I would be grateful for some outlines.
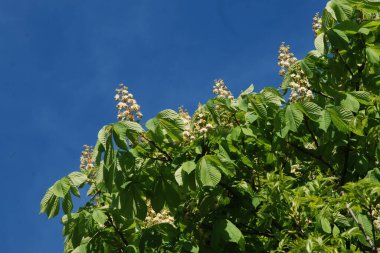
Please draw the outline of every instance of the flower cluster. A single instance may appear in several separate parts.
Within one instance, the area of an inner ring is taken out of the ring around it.
[[[150,201],[148,201],[147,206],[148,206],[147,215],[144,221],[144,225],[145,227],[149,227],[157,224],[164,223],[168,223],[174,226],[174,217],[171,216],[169,210],[165,209],[162,210],[158,213],[156,213],[151,205]]]
[[[184,128],[183,137],[185,142],[190,142],[194,140],[195,138],[191,128],[191,118],[187,110],[182,107],[180,107],[179,110],[179,115],[182,120],[184,123]]]
[[[373,223],[373,224],[376,228],[376,229],[380,231],[380,204],[377,204],[375,208],[375,209],[372,210],[371,216],[374,218]]]
[[[318,12],[317,12],[314,17],[313,19],[312,28],[314,32],[315,36],[317,36],[319,30],[322,26],[322,21],[321,17],[320,17]]]
[[[207,123],[207,114],[204,110],[201,104],[200,105],[199,103],[198,108],[194,116],[194,122],[193,126],[194,132],[200,135],[203,135],[213,128],[213,125],[209,123]]]
[[[291,165],[291,169],[290,173],[295,174],[293,175],[299,176],[301,175],[301,171],[300,171],[302,167],[300,164],[293,164],[295,165]]]
[[[80,166],[81,170],[89,170],[93,168],[94,168],[94,164],[92,160],[93,149],[92,146],[84,145],[83,144],[84,149],[81,154],[80,161]]]
[[[229,100],[233,100],[234,98],[234,97],[231,92],[226,85],[225,85],[223,80],[221,79],[214,81],[215,85],[213,87],[213,93],[219,96],[220,97],[228,98]]]
[[[117,93],[114,98],[119,103],[115,106],[118,110],[118,112],[117,117],[119,121],[126,120],[135,121],[135,115],[139,121],[141,119],[143,115],[140,111],[140,105],[138,105],[136,101],[133,97],[133,94],[128,91],[128,87],[122,84],[120,84],[120,88],[115,90]]]
[[[279,53],[278,60],[278,64],[281,68],[279,72],[280,75],[282,76],[286,75],[285,74],[290,68],[293,64],[297,62],[297,58],[293,56],[295,55],[294,54],[290,52],[290,47],[289,45],[285,46],[284,41],[280,46],[280,48],[278,52]]]
[[[291,88],[291,92],[289,100],[293,102],[301,100],[309,100],[313,98],[314,97],[313,92],[309,89],[311,86],[308,80],[308,79],[302,70],[299,66],[295,66],[297,67],[293,68],[293,72],[290,76],[290,80],[289,87]]]

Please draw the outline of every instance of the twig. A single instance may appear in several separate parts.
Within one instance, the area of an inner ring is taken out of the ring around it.
[[[308,155],[313,158],[321,162],[326,165],[326,166],[332,170],[334,170],[333,167],[320,156],[318,156],[303,149],[292,143],[287,141],[287,143],[299,151],[300,151],[305,154]]]
[[[349,204],[346,204],[346,208],[347,208],[350,214],[358,225],[359,227],[359,228],[364,235],[366,239],[366,240],[369,244],[371,246],[372,250],[373,253],[378,253],[378,251],[376,247],[371,239],[369,235],[367,235],[363,226],[359,221],[355,215],[352,209],[351,209]]]
[[[318,91],[311,89],[312,92],[320,95],[329,99],[333,100],[334,102],[334,98],[320,91]]]
[[[118,229],[114,223],[112,218],[110,214],[108,213],[106,213],[106,214],[108,218],[108,220],[113,228],[114,228],[115,231],[119,236],[122,241],[125,245],[126,246],[128,246],[129,245],[127,240],[124,236],[122,232]]]
[[[348,137],[348,142],[346,147],[344,151],[344,158],[343,169],[342,169],[340,185],[343,185],[345,183],[346,179],[346,175],[348,170],[349,160],[350,144],[349,140],[350,138],[350,134]]]
[[[142,135],[142,139],[143,138],[149,142],[151,144],[163,154],[165,155],[168,161],[172,161],[173,160],[171,156],[165,151],[160,148],[155,142],[151,140],[146,137],[144,136],[146,135]]]
[[[344,59],[340,53],[338,49],[336,49],[335,52],[337,54],[344,64],[346,68],[349,72],[351,75],[352,78],[354,75],[352,71],[345,60]]]

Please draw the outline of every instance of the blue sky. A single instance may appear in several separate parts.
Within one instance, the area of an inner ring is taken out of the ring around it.
[[[79,168],[79,157],[83,144],[94,145],[99,128],[116,120],[114,90],[120,82],[127,84],[141,106],[145,121],[163,109],[170,108],[176,109],[182,105],[192,111],[196,108],[198,101],[204,102],[212,96],[213,79],[222,78],[235,95],[253,83],[257,90],[265,86],[278,86],[281,80],[278,76],[277,51],[281,41],[289,43],[298,58],[302,58],[313,46],[312,18],[315,12],[322,10],[326,1],[293,0],[289,1],[271,0],[194,0],[190,1],[176,0],[114,0],[110,1],[88,0],[31,0],[0,0],[0,114],[1,166],[3,193],[0,215],[2,223],[0,230],[1,252],[33,252],[41,253],[62,252],[63,241],[59,219],[49,220],[39,213],[39,202],[48,187],[58,179]]]

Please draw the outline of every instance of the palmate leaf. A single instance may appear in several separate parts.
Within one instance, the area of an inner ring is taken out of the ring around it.
[[[220,181],[221,179],[221,175],[220,171],[216,168],[214,164],[211,160],[209,155],[205,155],[207,156],[203,156],[197,163],[196,173],[197,177],[197,178],[202,186],[209,186],[213,187],[217,185]]]
[[[73,172],[69,174],[68,177],[72,183],[73,185],[78,186],[85,182],[86,182],[87,178],[87,177],[84,173],[80,172]]]
[[[254,110],[257,114],[259,117],[266,118],[267,116],[267,110],[265,106],[265,104],[263,100],[262,94],[255,94],[251,96],[249,100]]]
[[[163,111],[162,111],[153,119],[149,120],[146,124],[147,128],[153,131],[157,128],[157,125],[161,126],[160,127],[172,140],[177,141],[181,141],[182,139],[182,135],[184,127],[184,124],[182,120],[176,112],[172,110],[168,109]]]
[[[48,208],[48,204],[50,200],[50,199],[54,197],[54,195],[53,191],[49,188],[42,199],[40,205],[40,213],[42,213],[46,212],[47,208]]]
[[[55,196],[63,198],[69,191],[70,189],[70,182],[68,177],[65,177],[60,180],[59,180],[53,185],[51,189]]]
[[[127,144],[125,140],[126,140],[127,137],[132,143],[136,143],[138,140],[138,136],[145,132],[145,131],[139,123],[125,120],[126,121],[121,121],[113,124],[113,133],[114,139],[116,143],[120,148],[127,149]]]
[[[73,209],[73,205],[72,198],[70,193],[67,193],[63,199],[62,202],[62,208],[65,214],[70,214]]]
[[[301,111],[297,109],[298,108],[294,105],[292,104],[288,104],[285,110],[285,120],[286,124],[289,128],[290,131],[296,132],[298,128],[302,122],[303,118],[303,115]]]
[[[118,197],[119,201],[119,206],[120,208],[128,219],[133,219],[137,218],[141,220],[144,220],[146,216],[147,212],[147,208],[145,200],[143,199],[143,195],[137,184],[133,183],[130,183],[127,187],[127,188],[121,191]]]
[[[277,106],[281,106],[282,103],[285,102],[281,95],[276,89],[272,88],[264,88],[261,92],[262,96],[263,95],[265,103],[268,104],[273,104]]]

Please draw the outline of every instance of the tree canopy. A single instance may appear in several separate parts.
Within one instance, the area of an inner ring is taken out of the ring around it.
[[[315,50],[310,51],[304,59],[298,61],[285,43],[280,46],[278,61],[283,81],[279,88],[268,87],[256,92],[252,85],[235,98],[222,80],[216,80],[213,91],[216,96],[204,104],[200,104],[192,116],[183,107],[176,111],[169,109],[160,112],[143,126],[139,123],[142,117],[140,107],[127,87],[122,85],[116,91],[118,121],[100,128],[95,147],[86,146],[82,153],[80,169],[57,181],[47,191],[40,204],[40,210],[50,218],[57,216],[62,208],[63,234],[65,238],[64,253],[93,252],[377,252],[380,247],[380,7],[380,1],[348,0],[333,0],[328,2],[322,14],[314,17],[312,27],[315,34]],[[79,189],[88,186],[88,202],[73,213],[73,196],[80,197]]]

